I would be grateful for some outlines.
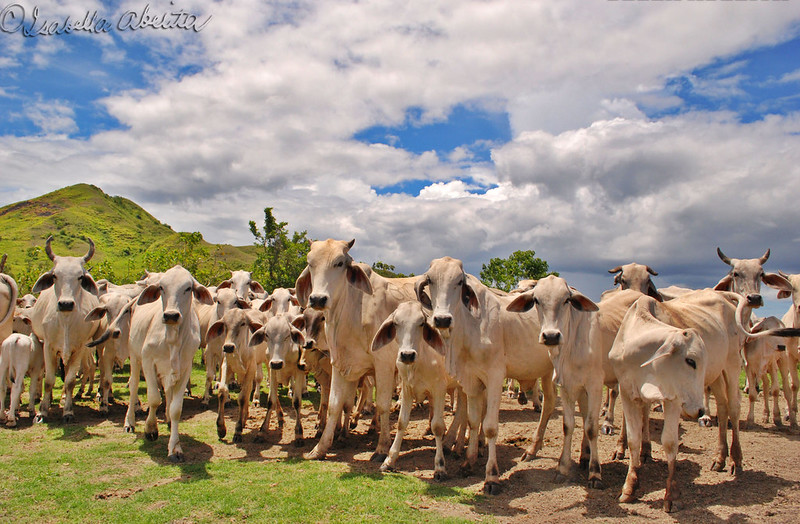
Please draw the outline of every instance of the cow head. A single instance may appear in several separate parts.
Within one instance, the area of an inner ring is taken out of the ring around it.
[[[270,368],[274,370],[281,370],[287,361],[300,363],[301,354],[299,349],[305,342],[303,335],[292,323],[293,318],[288,315],[278,315],[268,319],[264,327],[255,332],[251,338],[250,345],[255,346],[266,342]]]
[[[779,270],[779,274],[789,282],[791,286],[791,291],[785,290],[780,290],[778,293],[777,298],[781,299],[788,298],[792,298],[793,304],[792,309],[795,319],[800,319],[800,274],[787,274]]]
[[[374,337],[371,345],[372,351],[376,351],[395,339],[398,341],[399,349],[397,360],[398,364],[409,365],[415,363],[423,341],[435,349],[442,355],[445,351],[444,342],[438,331],[430,326],[428,316],[420,302],[408,301],[400,304],[397,308],[383,323]]]
[[[325,319],[324,315],[321,311],[311,308],[306,308],[303,312],[301,317],[297,318],[293,321],[293,325],[302,331],[304,338],[304,350],[310,350],[315,348],[323,351],[328,351],[325,327]]]
[[[292,289],[280,288],[276,288],[261,304],[259,308],[260,311],[265,312],[269,311],[274,314],[290,313],[292,306],[296,307],[300,306],[299,302]]]
[[[507,310],[514,312],[526,312],[535,306],[541,328],[539,336],[539,343],[549,346],[559,346],[564,343],[565,339],[564,333],[569,327],[570,308],[580,311],[598,311],[597,305],[584,295],[569,287],[566,281],[559,277],[550,275],[539,280],[531,290],[519,295],[506,306]]]
[[[192,301],[193,297],[203,304],[210,305],[214,303],[208,290],[197,282],[188,270],[178,265],[163,273],[156,283],[149,285],[139,296],[137,304],[141,305],[153,302],[160,298],[162,302],[162,323],[169,325],[178,325],[186,315],[191,314]]]
[[[238,270],[236,271],[231,271],[231,278],[220,283],[216,289],[230,288],[234,290],[239,298],[246,300],[250,298],[251,294],[262,294],[267,293],[258,281],[252,280],[252,274],[248,271]]]
[[[753,308],[763,307],[763,299],[760,293],[761,282],[778,290],[791,292],[792,287],[788,280],[780,275],[773,273],[764,273],[763,266],[770,254],[769,248],[762,257],[755,259],[732,259],[726,256],[718,247],[717,252],[720,259],[731,267],[730,271],[713,289],[723,291],[731,291],[744,297],[747,301],[747,305]]]
[[[428,270],[417,281],[415,285],[416,296],[420,303],[433,311],[434,328],[445,330],[451,329],[459,308],[465,307],[474,317],[480,317],[479,305],[475,291],[469,283],[468,275],[464,272],[463,265],[460,260],[449,257],[444,257],[432,261]]]
[[[327,239],[329,240],[312,242],[307,258],[308,264],[297,280],[295,287],[297,299],[303,307],[308,306],[323,311],[329,310],[345,292],[348,285],[364,293],[371,295],[373,291],[369,276],[362,267],[354,263],[349,251],[354,244],[355,240],[349,242]]]
[[[74,310],[76,301],[82,289],[98,297],[99,291],[93,278],[86,271],[84,265],[92,258],[95,249],[92,240],[87,238],[90,250],[82,257],[55,256],[50,245],[54,237],[50,236],[46,241],[45,252],[53,262],[53,268],[39,277],[31,290],[36,295],[45,289],[53,287],[57,303],[58,311],[66,313]]]
[[[247,310],[238,308],[226,311],[222,318],[211,325],[208,330],[207,335],[207,340],[212,340],[218,337],[225,336],[222,348],[224,353],[231,354],[248,347],[248,340],[249,334],[256,331],[262,327],[262,324],[256,321],[249,315]]]
[[[614,280],[614,285],[619,285],[619,289],[633,289],[650,296],[659,301],[664,301],[649,276],[656,276],[659,274],[648,266],[635,263],[631,263],[619,266],[607,271],[615,275]]]

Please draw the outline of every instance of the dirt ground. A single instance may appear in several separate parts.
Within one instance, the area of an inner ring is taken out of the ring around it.
[[[453,504],[428,497],[416,507],[429,513],[432,519],[444,516],[501,521],[572,522],[586,520],[638,522],[643,521],[686,522],[800,522],[800,432],[765,421],[758,406],[755,426],[741,432],[745,471],[735,478],[728,472],[710,471],[718,429],[700,427],[696,422],[682,421],[677,473],[681,496],[672,513],[663,513],[662,506],[667,470],[659,444],[663,415],[654,411],[651,421],[654,461],[646,463],[641,470],[637,503],[621,504],[617,501],[627,470],[627,460],[610,460],[619,432],[621,405],[617,413],[617,430],[614,436],[601,435],[599,442],[605,490],[591,490],[586,487],[586,473],[575,465],[571,481],[565,484],[554,483],[554,474],[563,441],[560,406],[548,425],[544,448],[535,461],[519,462],[524,450],[530,443],[539,416],[530,405],[520,406],[516,400],[504,398],[501,406],[498,456],[503,490],[500,495],[479,497],[474,505]],[[271,447],[252,443],[253,437],[247,433],[257,429],[266,413],[263,408],[252,409],[242,445],[230,446],[234,421],[228,420],[229,433],[224,441],[210,443],[214,456],[236,458],[259,455],[266,458],[297,457],[313,448],[316,413],[304,406],[306,444],[299,449],[292,445],[294,420],[293,409],[285,409],[286,421],[280,441],[273,437]],[[425,435],[428,425],[426,407],[417,407],[412,414],[412,420],[396,470],[433,484],[434,441],[432,435]],[[345,448],[334,445],[327,459],[345,462],[362,471],[377,471],[379,464],[369,462],[377,437],[367,433],[369,421],[362,418]],[[464,478],[459,475],[460,460],[451,456],[446,459],[450,478],[440,485],[463,488],[479,494],[483,485],[483,474]],[[187,399],[183,416],[214,425],[215,412],[201,410],[198,399]],[[578,460],[580,442],[580,419],[573,440],[573,459]],[[742,409],[746,415],[747,399],[743,395]],[[226,414],[234,416],[237,409],[234,405]],[[483,456],[478,464],[481,472],[485,463]],[[192,461],[190,449],[186,449],[188,459]],[[272,418],[273,435],[277,423]],[[453,416],[447,412],[446,423]]]

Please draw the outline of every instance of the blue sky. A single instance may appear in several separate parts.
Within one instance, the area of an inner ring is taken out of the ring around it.
[[[800,237],[792,232],[800,211],[789,199],[799,190],[800,76],[800,11],[790,2],[600,2],[436,1],[375,4],[238,0],[149,2],[154,12],[182,9],[211,19],[202,32],[148,29],[24,38],[18,33],[0,33],[0,205],[25,199],[70,183],[87,182],[136,201],[176,230],[201,231],[209,241],[249,244],[248,222],[270,204],[279,218],[317,238],[357,238],[357,259],[386,261],[407,272],[421,273],[433,257],[449,255],[461,258],[472,273],[491,257],[531,248],[594,297],[611,284],[605,267],[633,261],[663,267],[660,285],[712,286],[725,272],[714,252],[718,244],[732,257],[754,257],[773,247],[772,267],[800,273]],[[94,9],[115,21],[125,10],[141,11],[147,2],[38,2],[43,17],[56,21]]]

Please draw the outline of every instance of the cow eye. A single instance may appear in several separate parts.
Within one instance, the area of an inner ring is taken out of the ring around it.
[[[343,267],[344,263],[345,262],[341,261],[336,264],[335,263],[335,267]]]
[[[739,273],[736,271],[733,272],[733,277],[739,277]]]
[[[685,360],[688,365],[694,369],[696,369],[696,364],[695,360],[690,358],[686,358]]]

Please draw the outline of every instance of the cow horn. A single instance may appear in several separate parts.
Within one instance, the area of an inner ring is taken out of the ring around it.
[[[763,256],[759,258],[759,262],[763,265],[768,259],[770,255],[770,249],[767,249],[767,250]]]
[[[607,271],[612,274],[622,271],[622,267],[620,266],[618,266],[614,268]]]
[[[783,277],[788,280],[789,280],[789,275],[785,273],[781,270],[779,270],[778,273]]]
[[[89,244],[89,248],[87,253],[86,254],[83,258],[84,262],[87,262],[91,259],[94,254],[95,250],[95,246],[91,238],[87,237],[87,240]]]
[[[347,243],[347,246],[346,251],[349,251],[353,246],[355,242],[355,238],[352,239],[352,240]]]
[[[647,271],[652,275],[654,276],[658,276],[658,273],[649,266],[645,266]]]
[[[430,279],[428,275],[423,275],[423,278],[420,278],[415,284],[415,293],[418,301],[428,308],[432,308],[432,304],[428,297],[424,294],[424,290],[428,285],[430,283]]]
[[[45,250],[45,252],[52,262],[53,260],[54,262],[55,256],[51,247],[51,243],[53,239],[52,235],[51,234],[46,241]]]
[[[7,259],[7,254],[3,254],[2,259],[1,261],[0,259],[0,272],[1,274],[4,270],[4,267],[6,263]]]
[[[729,265],[732,265],[731,260],[731,259],[724,254],[718,246],[717,251],[717,253],[720,259],[724,262]]]

